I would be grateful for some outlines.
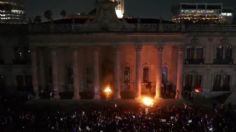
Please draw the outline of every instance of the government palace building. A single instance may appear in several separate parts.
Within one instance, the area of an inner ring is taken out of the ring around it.
[[[67,18],[38,23],[21,24],[15,25],[1,24],[0,39],[0,87],[1,93],[31,93],[37,99],[100,99],[106,98],[102,90],[108,87],[112,90],[111,99],[134,99],[143,95],[148,95],[158,98],[169,98],[182,99],[197,94],[206,98],[212,98],[216,96],[227,95],[226,102],[230,102],[236,105],[236,26],[232,24],[196,24],[176,23],[159,19],[135,18],[128,17],[118,18],[115,9],[115,2],[107,0],[97,0],[95,11],[92,16],[83,16],[72,18]]]

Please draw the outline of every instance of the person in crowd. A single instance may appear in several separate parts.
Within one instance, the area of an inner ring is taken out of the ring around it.
[[[96,109],[92,108],[73,110],[49,110],[39,111],[32,109],[27,109],[22,107],[25,102],[14,99],[1,98],[0,121],[0,132],[11,132],[15,131],[20,132],[95,132],[108,132],[112,131],[117,132],[140,132],[144,131],[151,132],[236,132],[235,119],[235,114],[231,105],[225,106],[217,106],[213,108],[214,110],[210,111],[199,108],[192,105],[184,105],[183,107],[169,106],[165,108],[153,108],[153,110],[148,112],[143,109],[136,111],[120,109],[117,103],[114,107],[108,108],[104,107]]]

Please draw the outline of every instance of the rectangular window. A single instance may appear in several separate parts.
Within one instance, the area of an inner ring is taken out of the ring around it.
[[[225,75],[223,79],[223,83],[222,90],[225,91],[229,91],[230,89],[230,79],[231,81],[230,75]]]
[[[233,63],[232,54],[232,46],[227,46],[225,50],[225,63],[229,64],[227,63]]]
[[[66,70],[66,74],[67,82],[68,84],[72,84],[73,82],[73,69],[71,67],[67,67]]]
[[[221,75],[219,74],[217,74],[214,78],[213,91],[220,91],[221,89]]]
[[[88,84],[92,84],[93,83],[92,79],[93,81],[92,76],[93,76],[92,69],[93,68],[88,67],[87,66],[85,73],[86,71],[85,76],[87,85]]]
[[[1,92],[3,90],[5,90],[6,82],[5,76],[1,74],[0,75],[0,88]]]
[[[201,60],[203,59],[203,48],[201,46],[200,48],[196,48],[196,59]]]
[[[124,83],[130,83],[130,67],[125,67],[124,72]]]
[[[207,9],[222,9],[221,5],[207,5]]]
[[[217,47],[217,52],[216,56],[217,60],[223,60],[223,52],[224,50],[222,46],[218,46],[220,47]]]
[[[205,9],[207,7],[203,4],[199,4],[201,5],[198,5],[198,9]]]
[[[4,51],[3,47],[0,46],[0,64],[4,64],[4,60],[3,51]]]
[[[25,83],[28,88],[32,87],[32,76],[30,75],[26,75],[25,78]]]
[[[194,59],[194,48],[190,47],[188,48],[187,49],[187,54],[186,59],[190,60]]]
[[[16,83],[17,89],[21,91],[24,90],[24,76],[22,75],[17,75],[16,78]]]
[[[198,7],[194,4],[190,5],[192,4],[182,4],[181,7],[183,9],[196,9]]]
[[[143,82],[146,83],[150,82],[149,80],[149,76],[150,72],[149,74],[150,71],[148,67],[145,67],[143,70]]]
[[[192,91],[193,79],[193,75],[189,74],[188,73],[185,77],[185,90],[190,91]]]
[[[194,88],[200,89],[199,88],[201,89],[202,80],[202,76],[200,75],[195,75],[195,81]]]
[[[27,47],[15,47],[14,50],[14,55],[15,59],[14,57],[14,63],[19,64],[21,64],[30,63],[31,57],[31,52],[29,48]]]

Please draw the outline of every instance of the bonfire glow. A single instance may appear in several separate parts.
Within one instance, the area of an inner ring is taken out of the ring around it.
[[[110,86],[106,86],[103,91],[106,96],[106,97],[110,97],[112,93],[112,90]]]
[[[146,97],[146,96],[142,98],[142,102],[145,106],[150,107],[152,107],[154,104],[154,99],[150,97]]]
[[[197,93],[200,93],[200,90],[199,89],[195,89],[196,94]]]

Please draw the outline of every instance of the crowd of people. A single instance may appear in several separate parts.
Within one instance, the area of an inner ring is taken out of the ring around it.
[[[69,110],[58,109],[50,110],[25,109],[23,103],[18,100],[9,100],[5,98],[1,98],[0,121],[0,131],[3,132],[56,132],[108,132],[112,131],[117,132],[235,132],[236,130],[235,121],[236,121],[232,106],[216,106],[211,110],[206,110],[190,105],[184,105],[180,107],[170,106],[163,108],[156,107],[147,109],[143,107],[136,111],[120,109],[118,104],[113,104],[115,105],[108,108],[91,109],[89,108],[85,109]]]

